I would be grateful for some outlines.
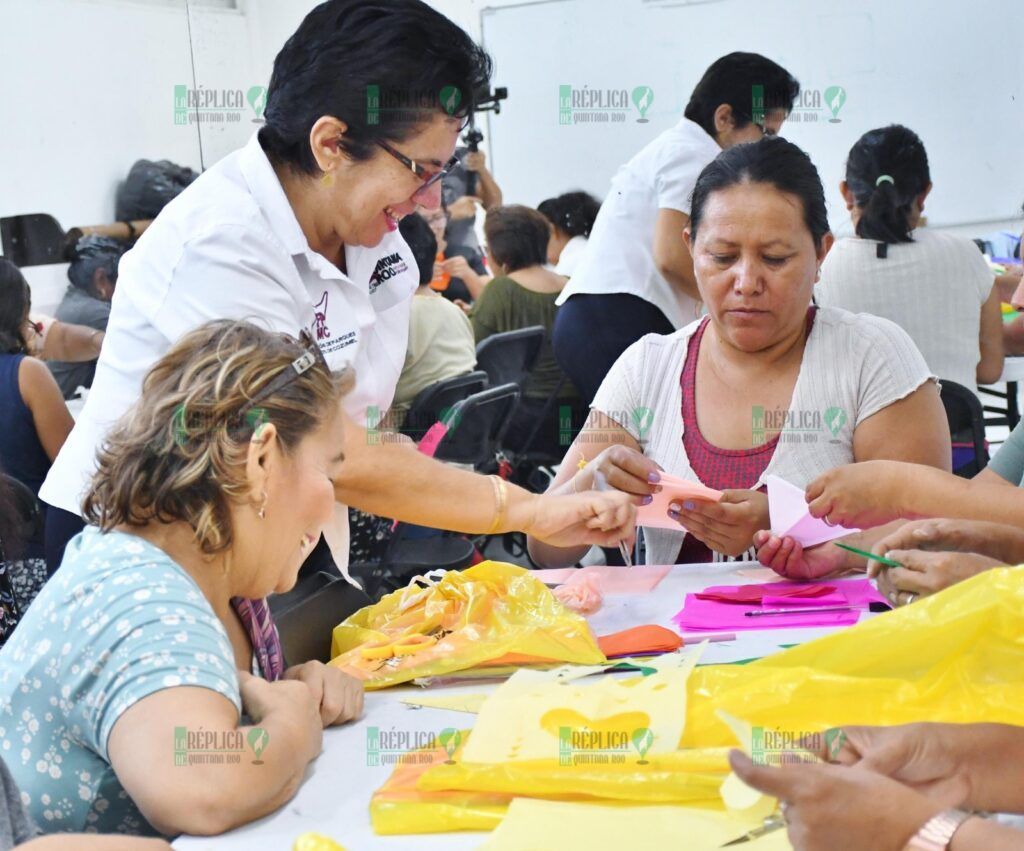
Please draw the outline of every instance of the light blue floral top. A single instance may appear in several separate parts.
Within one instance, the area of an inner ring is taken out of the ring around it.
[[[242,712],[233,652],[225,629],[191,577],[165,553],[137,536],[88,528],[70,542],[60,568],[35,600],[0,653],[0,752],[21,789],[23,802],[43,832],[156,833],[126,793],[109,763],[107,743],[118,717],[136,702],[162,689],[180,686],[206,687],[226,696]]]

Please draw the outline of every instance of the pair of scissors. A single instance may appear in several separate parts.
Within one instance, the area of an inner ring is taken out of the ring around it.
[[[401,637],[397,639],[371,642],[360,649],[360,654],[363,659],[369,659],[386,660],[391,658],[412,655],[436,644],[438,639],[433,635],[414,634]]]
[[[741,845],[759,838],[765,835],[786,827],[786,823],[781,810],[777,810],[763,820],[763,824],[750,830],[746,833],[739,837],[723,844],[722,848]]]

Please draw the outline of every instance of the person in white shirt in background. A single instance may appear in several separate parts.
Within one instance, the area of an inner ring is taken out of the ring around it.
[[[551,224],[551,235],[548,242],[547,259],[556,273],[568,278],[573,275],[583,255],[592,229],[600,208],[600,202],[590,194],[582,191],[574,191],[541,202],[537,209]]]
[[[493,533],[519,529],[542,535],[614,543],[632,520],[633,506],[611,494],[584,494],[565,501],[536,496],[499,480],[453,469],[408,448],[372,440],[367,431],[390,406],[406,352],[411,298],[419,283],[417,267],[398,231],[401,217],[440,205],[441,179],[452,166],[457,137],[474,107],[476,94],[489,86],[491,59],[457,26],[419,0],[328,0],[309,13],[276,57],[267,96],[264,125],[244,148],[222,159],[168,204],[122,261],[108,328],[88,402],[41,489],[40,497],[52,507],[47,519],[46,548],[52,570],[60,563],[66,543],[83,528],[80,502],[96,466],[96,453],[114,422],[137,400],[146,371],[182,336],[211,319],[244,319],[293,336],[309,331],[333,371],[354,366],[357,386],[343,399],[348,465],[336,483],[336,517],[312,559],[307,559],[305,570],[331,569],[331,556],[344,573],[348,560],[347,505],[412,523],[470,533]]]
[[[419,392],[436,383],[472,371],[476,364],[476,346],[472,325],[463,311],[431,288],[437,251],[436,237],[427,221],[419,215],[404,218],[399,228],[417,264],[420,285],[414,295],[411,306],[409,341],[404,364],[396,389],[394,401],[387,419],[390,427],[401,428],[411,405]],[[419,436],[433,425],[432,421],[408,424]]]
[[[841,189],[857,235],[837,241],[822,264],[821,279],[814,292],[821,307],[840,307],[855,313],[869,313],[894,321],[909,334],[939,379],[955,382],[977,393],[977,385],[997,382],[1003,369],[1002,316],[994,276],[976,245],[968,238],[919,226],[924,203],[932,187],[926,150],[920,138],[905,126],[893,125],[868,131],[851,148]]]
[[[720,58],[709,67],[694,90],[679,123],[661,134],[618,170],[597,217],[586,251],[557,303],[561,306],[554,328],[553,341],[557,359],[588,405],[613,363],[626,348],[647,333],[668,334],[693,322],[702,312],[691,256],[684,245],[682,233],[689,224],[690,197],[700,171],[725,148],[778,133],[800,88],[798,82],[786,69],[758,54],[735,52]]]

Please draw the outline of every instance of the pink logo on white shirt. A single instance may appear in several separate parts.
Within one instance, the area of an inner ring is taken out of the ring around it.
[[[328,299],[328,292],[324,291],[322,298],[314,307],[315,313],[315,332],[317,341],[332,337],[326,323],[326,315]]]

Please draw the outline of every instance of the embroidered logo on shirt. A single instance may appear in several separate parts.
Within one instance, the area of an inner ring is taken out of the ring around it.
[[[322,298],[314,307],[315,313],[315,336],[318,341],[330,338],[331,334],[326,324],[326,317],[328,298],[328,292],[324,291]]]
[[[381,258],[377,263],[374,270],[369,279],[369,292],[372,296],[378,287],[393,277],[407,271],[408,267],[406,263],[399,253],[395,252]]]

